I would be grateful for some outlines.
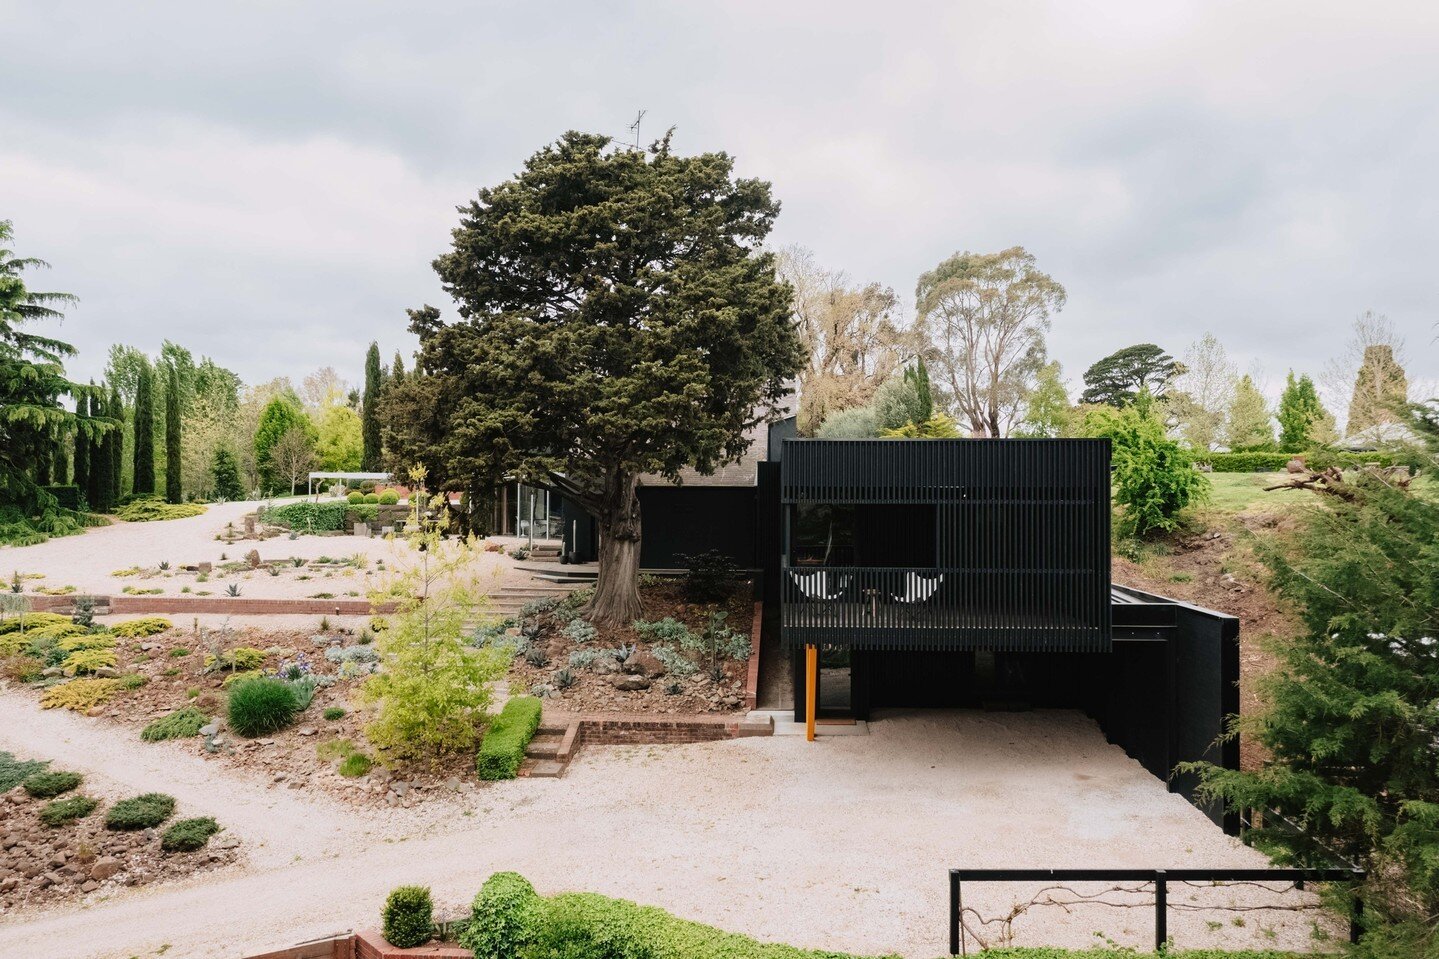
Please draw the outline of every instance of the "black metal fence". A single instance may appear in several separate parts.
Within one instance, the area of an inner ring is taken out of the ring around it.
[[[963,884],[965,880],[972,882],[1043,882],[1058,883],[1085,882],[1138,883],[1152,885],[1154,891],[1155,929],[1154,941],[1156,952],[1168,946],[1168,891],[1170,883],[1284,882],[1303,890],[1305,883],[1358,883],[1366,877],[1362,870],[1340,869],[1265,868],[1251,869],[950,869],[949,874],[949,942],[951,955],[967,954],[963,930]],[[1353,899],[1349,922],[1350,942],[1358,942],[1363,900],[1356,894]]]

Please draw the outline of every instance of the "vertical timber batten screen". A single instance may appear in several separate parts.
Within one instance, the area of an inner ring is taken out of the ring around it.
[[[1081,652],[1109,651],[1111,642],[1109,445],[1107,440],[903,440],[792,440],[784,440],[781,489],[784,534],[781,570],[782,637],[788,646],[815,644],[871,649],[906,649]],[[822,546],[798,549],[802,513],[829,510]],[[847,546],[834,548],[839,525]]]

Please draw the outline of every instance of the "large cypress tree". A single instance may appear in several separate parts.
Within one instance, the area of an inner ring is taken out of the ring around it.
[[[80,428],[75,434],[73,474],[73,484],[79,488],[81,495],[88,499],[90,479],[90,463],[93,446],[89,431]],[[88,420],[91,414],[90,407],[90,394],[81,393],[76,400],[76,420]],[[89,385],[93,389],[93,381]]]
[[[166,484],[166,498],[171,503],[178,503],[182,500],[181,464],[182,442],[180,409],[181,395],[178,371],[172,363],[168,368],[168,378],[165,402]]]
[[[371,342],[366,358],[364,390],[362,404],[362,470],[367,471],[379,471],[381,459],[381,430],[379,416],[379,406],[383,375],[381,370],[380,355],[377,342]]]
[[[122,494],[122,468],[124,452],[123,430],[115,429],[108,432],[103,440],[107,453],[107,458],[110,468],[108,483],[109,508],[113,510],[117,504]],[[108,415],[113,421],[119,421],[123,415],[123,402],[117,386],[111,386],[107,405]]]
[[[418,367],[433,381],[447,429],[427,460],[447,460],[451,477],[492,478],[509,473],[559,488],[598,517],[600,570],[587,617],[605,625],[628,624],[642,613],[637,585],[641,535],[638,481],[645,472],[674,477],[685,467],[710,472],[748,450],[748,431],[780,402],[802,365],[802,348],[790,318],[791,287],[777,280],[774,256],[762,249],[779,209],[766,182],[733,177],[733,159],[722,152],[680,157],[665,138],[646,151],[613,148],[608,137],[571,132],[532,156],[517,177],[487,189],[462,210],[451,248],[434,265],[458,307],[459,321],[444,324],[433,307],[411,311],[411,328],[421,339]]]
[[[154,435],[155,431],[155,421],[153,401],[154,387],[154,374],[151,365],[147,361],[139,370],[133,410],[133,493],[137,496],[153,496],[156,489]]]
[[[110,471],[106,453],[104,437],[98,436],[88,445],[89,459],[86,493],[90,508],[97,512],[106,512],[110,507],[108,492]],[[89,395],[87,416],[91,419],[104,418],[103,386]]]

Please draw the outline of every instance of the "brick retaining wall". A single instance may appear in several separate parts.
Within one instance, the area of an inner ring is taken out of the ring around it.
[[[97,607],[108,607],[110,614],[130,615],[141,614],[190,614],[213,613],[235,615],[261,615],[296,614],[361,616],[379,612],[394,612],[394,604],[386,604],[376,607],[365,599],[270,599],[235,597],[148,596],[146,595],[94,596]],[[33,611],[70,612],[74,596],[33,595],[28,597]]]

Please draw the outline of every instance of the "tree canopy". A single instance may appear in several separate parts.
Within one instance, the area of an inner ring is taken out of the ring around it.
[[[1170,380],[1174,375],[1178,365],[1175,359],[1154,343],[1142,343],[1123,348],[1095,362],[1084,372],[1083,379],[1086,387],[1078,400],[1084,404],[1099,404],[1122,407],[1132,402],[1141,390],[1146,390],[1153,396],[1162,397]]]
[[[933,337],[933,362],[956,414],[976,436],[1006,436],[1023,414],[1025,399],[1047,358],[1045,339],[1052,314],[1062,309],[1067,299],[1063,286],[1037,268],[1035,257],[1019,246],[992,254],[956,253],[919,278],[915,296],[920,320]]]
[[[425,461],[444,460],[450,474],[478,482],[506,474],[559,487],[596,514],[600,528],[600,572],[591,617],[626,624],[640,612],[637,583],[640,524],[637,485],[645,472],[674,478],[686,467],[708,472],[747,449],[747,431],[781,402],[804,357],[790,320],[790,288],[776,278],[774,257],[760,248],[779,209],[766,182],[733,177],[733,160],[723,152],[680,157],[666,136],[646,151],[613,148],[609,137],[571,132],[532,156],[517,177],[481,190],[477,199],[463,207],[451,250],[435,260],[435,269],[458,308],[460,321],[446,324],[432,308],[412,312],[411,328],[420,338],[419,368],[432,382],[446,427]]]

